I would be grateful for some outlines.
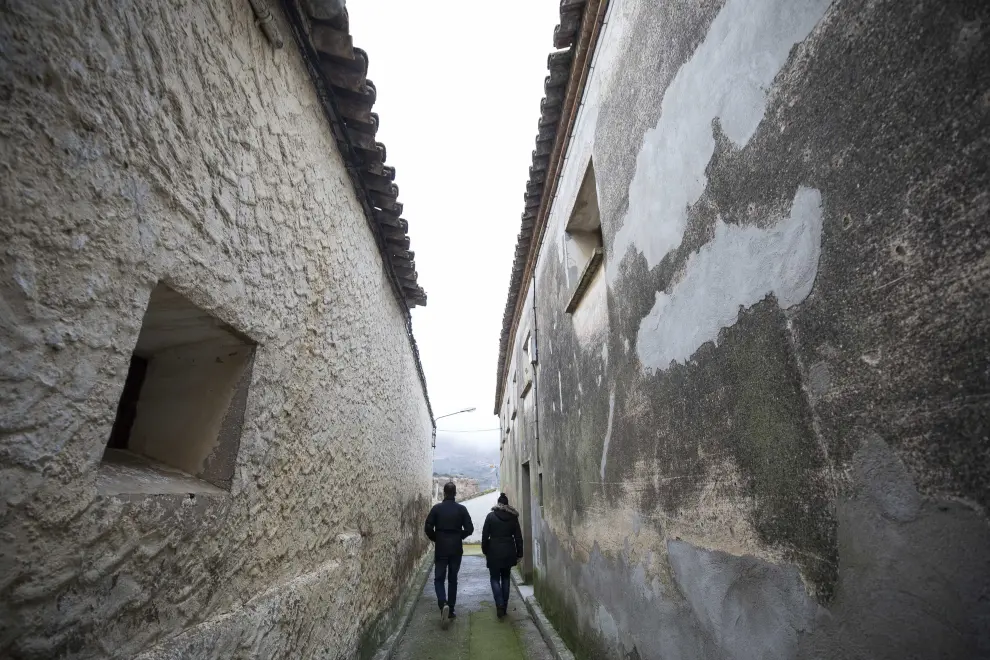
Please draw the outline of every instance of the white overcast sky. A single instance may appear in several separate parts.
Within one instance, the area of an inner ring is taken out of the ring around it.
[[[489,429],[499,426],[493,413],[499,336],[537,124],[553,30],[559,19],[559,0],[523,0],[493,4],[474,0],[440,0],[425,4],[403,0],[351,0],[347,2],[354,45],[369,53],[369,77],[375,82],[380,128],[376,138],[387,146],[387,163],[394,166],[420,280],[428,295],[428,306],[413,310],[414,329],[426,374],[435,416],[474,406],[478,412],[438,420],[438,445],[467,443],[497,447],[498,432],[444,434],[443,429]]]

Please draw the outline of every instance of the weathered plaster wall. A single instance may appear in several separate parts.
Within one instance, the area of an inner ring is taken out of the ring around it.
[[[985,3],[928,1],[725,0],[697,3],[612,0],[537,264],[536,319],[525,314],[520,326],[538,325],[537,410],[528,411],[510,386],[500,407],[509,435],[502,454],[502,485],[517,498],[531,496],[537,595],[580,656],[588,658],[945,658],[990,656],[990,527],[987,520],[990,311],[988,136],[990,132],[990,9]],[[590,160],[595,170],[605,249],[604,271],[573,316],[563,312],[573,290],[564,229]],[[538,412],[539,442],[514,442],[515,428],[530,428]],[[525,331],[517,331],[512,353],[517,373]],[[523,493],[520,464],[531,462],[530,493]],[[543,507],[536,506],[538,470],[543,470]]]
[[[275,52],[259,31],[247,1],[167,3],[7,2],[0,26],[0,160],[0,371],[0,656],[16,658],[119,658],[351,657],[394,601],[426,546],[420,528],[430,500],[430,417],[406,332],[404,311],[387,284],[378,253],[298,53],[290,44]],[[165,473],[150,477],[128,494],[110,495],[104,485],[128,477],[125,469],[99,478],[100,463],[150,292],[160,280],[258,343],[230,492],[209,488],[184,493]]]

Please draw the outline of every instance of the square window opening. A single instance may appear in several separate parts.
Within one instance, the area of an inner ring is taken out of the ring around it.
[[[604,260],[603,240],[594,167],[593,162],[589,161],[588,167],[578,193],[565,230],[565,239],[569,279],[577,282],[566,308],[566,313],[573,313],[577,308]]]
[[[100,473],[100,488],[108,493],[217,492],[230,489],[238,452],[256,344],[162,283],[152,291],[103,457]]]

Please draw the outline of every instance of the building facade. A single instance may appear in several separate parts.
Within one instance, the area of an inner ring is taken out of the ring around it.
[[[521,510],[529,547],[522,566],[547,614],[579,657],[600,659],[721,658],[973,658],[990,656],[990,499],[989,250],[990,6],[967,1],[725,0],[691,3],[636,0],[564,0],[555,37],[503,327],[495,413],[502,419],[502,486]]]
[[[424,303],[384,147],[375,142],[374,85],[366,79],[367,55],[352,46],[342,2],[275,3],[241,1],[168,3],[6,2],[0,28],[2,207],[0,266],[1,419],[0,448],[0,656],[7,658],[350,658],[369,654],[393,622],[398,598],[427,548],[420,527],[430,505],[432,415],[409,319],[409,307]]]

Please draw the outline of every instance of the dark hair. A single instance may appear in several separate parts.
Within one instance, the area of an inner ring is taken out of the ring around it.
[[[443,490],[445,498],[452,497],[456,496],[456,486],[452,481],[444,484]]]
[[[503,491],[498,498],[498,503],[501,504],[508,505],[509,501],[507,496]]]

